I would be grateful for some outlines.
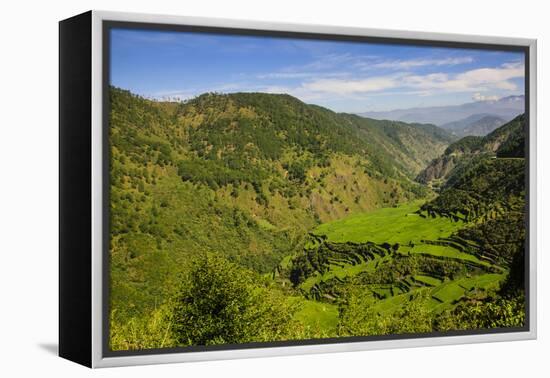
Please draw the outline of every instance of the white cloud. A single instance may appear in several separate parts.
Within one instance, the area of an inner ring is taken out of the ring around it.
[[[370,55],[358,55],[347,53],[341,54],[337,53],[327,54],[317,56],[317,58],[311,62],[299,65],[294,65],[285,67],[279,72],[288,73],[297,73],[308,72],[321,74],[326,70],[340,70],[344,68],[351,68],[355,69],[360,68],[362,64],[366,64],[366,62],[373,62],[379,60],[380,56]]]
[[[524,70],[523,65],[512,65],[514,66],[504,65],[498,68],[482,68],[468,71],[459,75],[451,83],[458,88],[463,87],[473,88],[471,87],[489,87],[506,90],[513,90],[517,89],[516,84],[510,81],[511,79],[524,77]]]
[[[291,66],[286,68],[286,71],[290,72],[311,71],[318,71],[327,69],[331,69],[335,67],[340,67],[344,64],[356,61],[362,57],[358,56],[347,53],[343,54],[327,54],[312,62],[299,66]]]
[[[522,63],[504,64],[495,68],[482,68],[471,70],[456,74],[436,73],[421,75],[416,75],[402,72],[391,75],[352,79],[320,79],[303,83],[302,88],[312,91],[330,93],[341,95],[383,91],[396,88],[407,88],[421,91],[425,93],[444,92],[480,92],[492,90],[500,90],[511,91],[519,89],[512,79],[524,77],[524,69]]]
[[[412,68],[420,67],[425,66],[433,66],[456,65],[470,63],[475,60],[471,57],[451,57],[453,58],[430,59],[421,59],[421,58],[405,60],[389,60],[376,63],[372,64],[365,63],[364,68],[370,67],[377,68],[385,68],[405,70]]]
[[[257,75],[256,78],[261,79],[299,79],[321,77],[338,77],[349,76],[350,74],[346,72],[321,72],[323,73],[317,72],[274,72],[270,73],[266,73]]]
[[[341,95],[348,94],[380,91],[397,87],[399,85],[399,81],[394,77],[387,76],[385,77],[376,77],[356,80],[334,79],[322,79],[309,82],[302,84],[302,88],[316,92],[327,92]]]
[[[483,95],[480,93],[474,93],[473,97],[472,95],[472,100],[477,101],[496,101],[500,99],[500,97],[495,95]]]
[[[404,70],[385,75],[362,75],[358,77],[350,72],[280,72],[264,74],[266,81],[251,80],[223,83],[207,88],[189,88],[185,91],[169,91],[150,96],[155,98],[188,99],[206,91],[229,92],[252,92],[287,93],[307,102],[323,102],[337,100],[364,100],[369,97],[376,96],[393,96],[404,95],[422,97],[450,93],[472,93],[472,98],[476,101],[485,101],[496,100],[498,96],[490,95],[497,93],[501,95],[509,91],[517,91],[517,85],[513,79],[522,78],[524,74],[524,67],[522,63],[506,63],[497,67],[487,68],[479,68],[458,73],[445,73],[415,74]],[[298,79],[298,84],[278,81],[277,79]],[[345,60],[345,57],[334,57],[335,60]]]
[[[261,92],[276,94],[280,94],[289,93],[293,90],[291,88],[284,86],[280,86],[274,85],[272,86],[268,86],[260,88],[259,89],[260,93]]]
[[[405,60],[380,60],[379,56],[365,55],[339,54],[331,54],[323,56],[321,59],[299,66],[289,66],[280,71],[268,73],[260,74],[255,77],[258,79],[307,79],[324,78],[349,77],[353,75],[352,72],[357,72],[357,69],[364,71],[371,69],[390,69],[404,71],[423,66],[449,66],[470,63],[475,60],[471,57],[430,58],[420,58]],[[323,71],[331,68],[332,71],[328,72]]]

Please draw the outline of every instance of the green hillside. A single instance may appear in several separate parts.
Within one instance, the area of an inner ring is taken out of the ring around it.
[[[473,301],[478,306],[493,306],[496,300],[509,301],[512,310],[517,312],[512,294],[519,286],[521,232],[523,189],[523,160],[517,126],[506,125],[486,137],[492,153],[477,153],[449,170],[438,197],[428,186],[413,179],[437,157],[446,155],[454,138],[436,126],[372,120],[308,105],[290,96],[259,93],[205,94],[183,103],[151,101],[111,87],[110,132],[110,278],[111,348],[115,350],[391,333],[476,327],[467,304]],[[411,322],[402,321],[406,313]]]
[[[458,151],[472,155],[451,170],[437,197],[431,200],[411,202],[395,208],[385,208],[350,216],[320,225],[312,232],[303,252],[295,257],[287,270],[291,281],[307,298],[340,306],[340,312],[336,334],[382,334],[398,332],[403,315],[412,316],[416,323],[406,329],[411,332],[440,330],[514,326],[523,325],[524,313],[523,281],[525,240],[525,161],[518,144],[518,129],[524,117],[520,117],[485,138],[467,137],[449,146],[444,155]],[[503,156],[498,151],[509,145],[516,145],[514,157]],[[496,154],[474,152],[491,145]],[[500,315],[494,314],[498,306],[502,306]],[[480,316],[480,310],[492,315]]]
[[[416,179],[417,181],[431,186],[436,189],[446,181],[455,167],[463,167],[469,164],[472,159],[478,159],[483,155],[503,157],[523,157],[526,131],[526,124],[525,115],[520,115],[508,123],[498,128],[484,137],[476,136],[467,136],[449,145],[443,154],[432,161],[419,174]]]

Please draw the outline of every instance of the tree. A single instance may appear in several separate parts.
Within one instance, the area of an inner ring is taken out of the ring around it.
[[[499,294],[506,298],[511,298],[516,297],[522,295],[525,291],[525,242],[524,239],[522,243],[516,252],[513,258],[512,262],[510,266],[510,270],[508,275],[502,286]]]
[[[290,180],[295,180],[300,182],[304,182],[306,179],[306,168],[302,162],[294,162],[290,164],[285,164],[284,167],[288,172],[288,176]]]
[[[412,296],[410,301],[401,308],[392,313],[381,314],[375,309],[376,300],[369,289],[363,285],[351,284],[344,293],[343,300],[339,307],[338,335],[343,336],[367,336],[393,334],[423,333],[432,331],[433,316],[429,311],[427,304],[429,297],[426,292],[420,292]]]
[[[184,280],[174,305],[173,332],[178,345],[199,345],[232,344],[252,342],[291,339],[296,325],[292,319],[297,309],[286,302],[282,294],[273,289],[256,284],[252,273],[214,254],[205,254],[193,261],[190,273]]]
[[[488,298],[481,300],[473,300],[459,304],[454,310],[443,312],[438,318],[435,324],[435,329],[439,331],[460,330],[485,329],[519,327],[525,326],[525,298],[522,294],[509,299],[500,297]]]

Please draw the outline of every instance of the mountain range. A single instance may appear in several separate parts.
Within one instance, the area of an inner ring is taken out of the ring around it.
[[[501,117],[489,114],[482,113],[480,114],[475,114],[460,120],[441,125],[440,127],[459,137],[471,135],[474,136],[482,136],[486,135],[507,122],[507,120]]]
[[[375,119],[380,119],[419,123],[429,123],[439,126],[452,132],[459,136],[470,135],[484,135],[497,127],[523,113],[525,109],[525,97],[522,95],[505,97],[497,100],[476,101],[459,105],[428,107],[422,107],[387,111],[358,113],[362,116]],[[481,126],[474,123],[487,116],[495,117],[492,120],[488,119],[483,121]],[[492,127],[500,122],[498,126]],[[498,118],[498,122],[493,122]]]
[[[318,106],[306,104],[292,96],[260,93],[204,94],[184,103],[150,101],[118,88],[111,88],[110,138],[111,146],[111,171],[112,301],[120,316],[153,308],[157,298],[164,298],[172,286],[166,279],[177,276],[182,262],[203,251],[212,251],[242,265],[262,273],[271,272],[315,224],[382,207],[397,205],[427,195],[424,186],[413,181],[417,174],[455,139],[447,132],[433,125],[373,120],[350,114],[337,113]],[[144,290],[141,281],[149,283]]]

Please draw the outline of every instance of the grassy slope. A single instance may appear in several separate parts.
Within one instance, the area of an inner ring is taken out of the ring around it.
[[[336,328],[338,321],[338,310],[337,305],[310,300],[305,300],[299,297],[294,299],[301,304],[301,308],[295,317],[304,324],[312,329],[321,331],[321,332],[329,334],[333,333]]]
[[[372,242],[379,244],[386,242],[392,244],[398,243],[403,246],[410,242],[419,243],[424,239],[433,240],[447,236],[462,226],[462,222],[454,222],[447,218],[423,218],[416,212],[423,201],[417,201],[394,208],[384,208],[367,213],[354,215],[332,222],[323,224],[316,228],[314,234],[323,235],[333,242],[344,242],[348,241],[359,243]]]

